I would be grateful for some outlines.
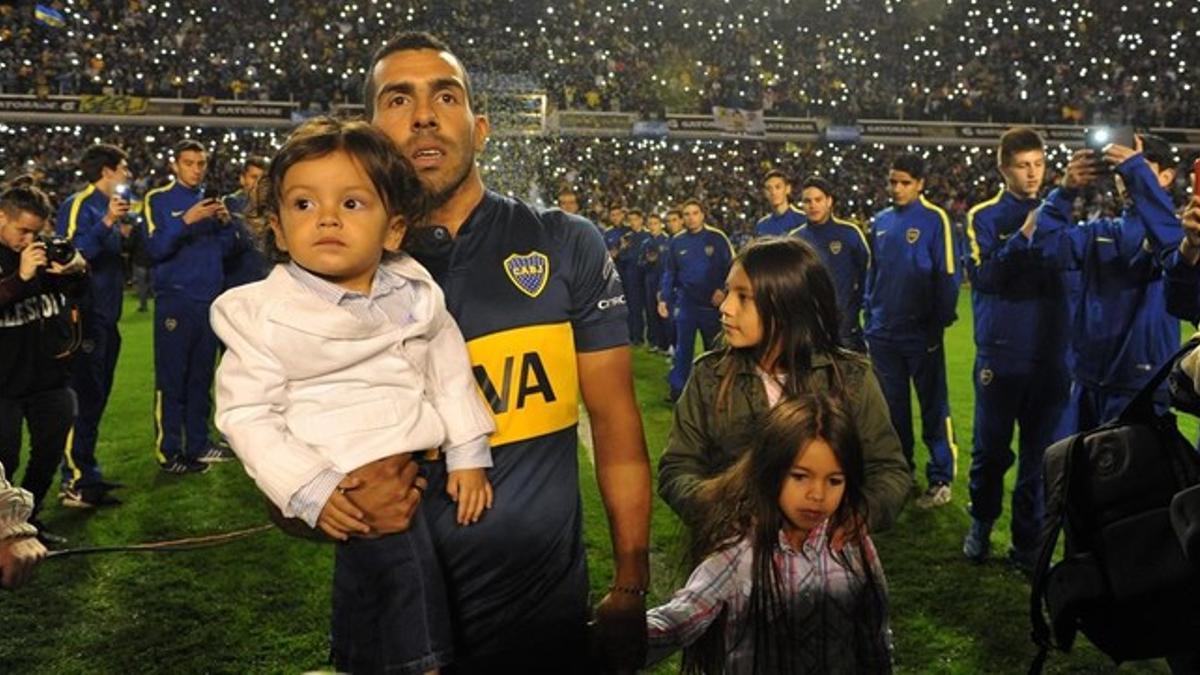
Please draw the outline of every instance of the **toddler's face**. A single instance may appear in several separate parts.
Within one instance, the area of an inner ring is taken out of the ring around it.
[[[823,439],[817,438],[798,451],[780,492],[779,505],[784,517],[785,531],[793,546],[798,548],[811,530],[836,511],[845,491],[845,476],[831,446]]]
[[[403,230],[388,217],[383,201],[358,161],[344,151],[336,151],[325,156],[298,162],[286,171],[280,193],[279,217],[271,222],[278,246],[303,268],[347,289],[367,294],[385,248],[397,249]]]

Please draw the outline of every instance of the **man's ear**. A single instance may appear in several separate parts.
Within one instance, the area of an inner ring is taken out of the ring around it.
[[[490,133],[490,122],[485,114],[479,114],[475,116],[475,152],[479,153],[483,151]]]
[[[275,245],[277,249],[283,252],[287,252],[287,245],[281,224],[277,215],[273,214],[268,216],[268,223],[272,231]]]
[[[1160,186],[1165,189],[1172,185],[1177,174],[1176,168],[1168,168],[1160,171],[1157,175]]]
[[[389,223],[384,243],[384,249],[390,252],[398,252],[407,228],[406,222],[402,216],[395,216]]]

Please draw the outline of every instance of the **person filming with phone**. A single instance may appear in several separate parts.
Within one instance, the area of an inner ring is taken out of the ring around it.
[[[170,166],[175,178],[167,184],[146,193],[147,248],[153,263],[155,302],[154,320],[156,459],[164,473],[180,475],[205,472],[210,463],[231,460],[233,455],[209,441],[208,423],[212,406],[211,392],[218,342],[209,324],[209,305],[224,290],[223,259],[232,251],[235,240],[230,214],[214,189],[203,187],[209,164],[209,153],[199,141],[185,140],[176,145]]]
[[[1045,262],[1064,270],[1073,293],[1070,342],[1072,373],[1071,396],[1063,426],[1066,432],[1090,429],[1116,416],[1160,365],[1174,353],[1180,341],[1179,322],[1167,312],[1163,286],[1164,261],[1178,247],[1183,234],[1169,190],[1176,176],[1176,163],[1169,143],[1150,134],[1135,135],[1130,127],[1088,131],[1088,148],[1073,153],[1061,183],[1029,217],[1021,230],[1032,248],[1043,253]],[[1096,218],[1076,225],[1073,216],[1076,199],[1087,189],[1109,185],[1108,174],[1124,208],[1119,218]],[[1155,398],[1158,408],[1165,411],[1168,401],[1165,389]]]

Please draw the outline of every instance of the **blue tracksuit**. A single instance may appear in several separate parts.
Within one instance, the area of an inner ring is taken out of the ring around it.
[[[631,345],[640,345],[645,341],[646,323],[646,310],[643,273],[638,261],[643,243],[650,238],[649,233],[642,230],[636,231],[626,226],[619,240],[616,264],[622,283],[628,308],[627,321]]]
[[[601,233],[607,250],[615,264],[619,251],[621,238],[630,230],[627,226],[623,225],[604,228]]]
[[[861,353],[866,350],[860,320],[866,276],[870,263],[870,250],[863,232],[853,222],[833,217],[826,222],[819,224],[809,222],[793,230],[791,234],[805,241],[814,247],[834,281],[841,321],[839,332],[844,345]]]
[[[793,206],[789,205],[788,209],[781,214],[773,213],[762,218],[755,224],[754,237],[775,236],[785,236],[797,228],[802,226],[807,222],[803,212]]]
[[[240,190],[223,198],[223,202],[233,218],[231,225],[233,229],[233,244],[228,256],[224,259],[224,288],[227,289],[261,280],[265,278],[271,266],[259,247],[257,239],[249,229],[245,217],[245,211],[248,204],[248,199],[244,192]]]
[[[223,259],[234,243],[234,228],[210,218],[187,225],[181,220],[184,212],[203,199],[203,191],[174,182],[150,191],[146,195],[147,248],[153,264],[153,281],[155,292],[156,456],[161,464],[181,457],[194,459],[204,452],[208,442],[208,424],[211,408],[211,388],[218,342],[208,322],[209,305],[223,290]]]
[[[1180,342],[1179,322],[1167,312],[1163,275],[1164,261],[1182,240],[1182,230],[1169,195],[1160,187],[1150,166],[1138,155],[1117,166],[1131,200],[1119,219],[1097,219],[1076,226],[1071,221],[1074,194],[1060,188],[1053,191],[1044,202],[1038,218],[1033,244],[1056,260],[1063,269],[1079,272],[1080,289],[1072,320],[1073,382],[1068,413],[1074,429],[1087,430],[1116,416],[1153,373],[1176,350]],[[1165,390],[1157,397],[1164,410],[1167,402]]]
[[[864,303],[866,341],[909,466],[916,467],[913,458],[914,442],[909,392],[910,380],[916,389],[922,417],[922,436],[931,453],[926,472],[929,483],[953,481],[957,451],[949,409],[943,341],[944,329],[955,321],[959,281],[955,260],[953,236],[948,214],[922,197],[906,206],[886,208],[874,217],[869,239],[873,263],[868,272]]]
[[[669,248],[670,237],[663,232],[656,236],[650,235],[641,244],[638,262],[643,282],[643,293],[647,317],[647,341],[651,346],[665,351],[671,342],[668,332],[671,325],[669,321],[660,317],[657,311],[657,305],[664,267],[663,261]]]
[[[78,398],[78,415],[64,455],[62,481],[66,487],[79,488],[93,485],[103,479],[95,455],[99,425],[111,391],[121,342],[117,326],[122,310],[124,275],[119,227],[104,225],[110,198],[92,184],[68,198],[60,207],[56,221],[56,234],[68,238],[88,262],[91,271],[81,302],[82,342],[72,361],[71,386]]]
[[[1043,518],[1042,460],[1046,446],[1068,433],[1061,428],[1070,388],[1066,359],[1068,320],[1067,292],[1062,274],[1019,231],[1029,213],[1041,204],[1038,199],[1023,199],[1002,188],[997,195],[971,208],[967,218],[968,253],[963,264],[971,282],[976,352],[974,372],[975,402],[974,440],[970,476],[971,515],[989,526],[1002,512],[1004,474],[1014,461],[1011,443],[1015,424],[1020,428],[1018,471],[1012,497],[1012,546],[1023,555],[1037,550]]]
[[[676,343],[672,368],[667,378],[672,397],[677,397],[689,377],[694,353],[695,333],[700,332],[705,349],[711,349],[720,330],[719,310],[711,303],[714,292],[724,287],[733,256],[732,246],[725,234],[716,228],[705,226],[695,233],[684,229],[671,238],[665,259],[660,295],[671,306],[676,329]]]

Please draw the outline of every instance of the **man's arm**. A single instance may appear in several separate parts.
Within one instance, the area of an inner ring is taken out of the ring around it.
[[[634,394],[631,351],[627,346],[598,351],[578,353],[577,362],[582,396],[591,420],[597,480],[609,520],[615,569],[613,587],[597,608],[601,641],[606,644],[611,667],[636,669],[644,663],[646,646],[645,609],[645,592],[649,582],[649,529],[651,505],[650,470],[640,414]]]

